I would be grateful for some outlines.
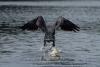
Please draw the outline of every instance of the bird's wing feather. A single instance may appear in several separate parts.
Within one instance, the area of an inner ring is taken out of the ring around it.
[[[42,16],[38,16],[38,17],[30,21],[22,26],[21,27],[22,30],[30,30],[34,31],[38,29],[39,27],[44,33],[46,30],[46,25],[44,20]]]
[[[59,17],[56,22],[55,25],[55,29],[61,28],[62,30],[69,31],[75,31],[73,32],[79,31],[80,28],[75,24],[68,20],[63,17]]]

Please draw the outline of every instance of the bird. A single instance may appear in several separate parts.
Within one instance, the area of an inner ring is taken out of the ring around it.
[[[45,33],[44,40],[44,47],[49,45],[46,44],[48,43],[52,43],[52,47],[55,47],[55,31],[59,29],[66,31],[74,31],[75,32],[80,31],[80,27],[69,20],[61,16],[58,17],[55,23],[47,25],[43,17],[44,16],[37,16],[37,17],[23,25],[24,26],[19,27],[23,30],[29,30],[34,32],[35,31],[39,29],[44,33]]]
[[[23,29],[21,30],[26,30],[33,31],[33,32],[39,29],[45,34],[44,37],[44,46],[42,47],[46,48],[48,45],[49,42],[50,46],[49,44],[50,48],[45,51],[46,52],[54,59],[56,58],[57,60],[60,56],[60,52],[55,46],[55,31],[59,29],[66,31],[74,31],[75,32],[80,31],[80,27],[69,20],[61,16],[58,17],[55,23],[47,25],[43,17],[44,16],[39,16],[31,20],[19,28]]]

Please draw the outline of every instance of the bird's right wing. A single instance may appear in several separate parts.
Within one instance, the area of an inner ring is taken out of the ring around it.
[[[61,28],[62,30],[69,31],[75,31],[73,32],[79,31],[80,28],[75,24],[61,16],[59,17],[58,18],[55,24],[55,29]]]
[[[39,16],[34,19],[30,21],[22,26],[21,27],[22,30],[29,30],[34,31],[38,29],[39,28],[44,32],[46,32],[46,28],[47,30],[45,22],[42,16]]]

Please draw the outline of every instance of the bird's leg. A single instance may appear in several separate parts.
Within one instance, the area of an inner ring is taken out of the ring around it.
[[[53,42],[52,47],[55,47],[55,35],[53,35]]]
[[[48,46],[46,44],[46,38],[47,38],[45,33],[44,40],[44,47]]]
[[[55,41],[54,39],[52,46],[53,47],[55,47]]]
[[[46,41],[44,39],[44,48],[46,45]]]

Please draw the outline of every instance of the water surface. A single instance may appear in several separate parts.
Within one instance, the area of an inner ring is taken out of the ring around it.
[[[88,5],[81,6],[74,3],[78,3],[79,5],[79,2],[75,2],[71,3],[70,1],[69,5],[66,5],[67,2],[63,2],[63,4],[58,4],[61,2],[54,2],[57,4],[52,3],[44,5],[45,2],[43,3],[38,4],[32,3],[36,5],[27,5],[26,1],[24,5],[19,5],[19,3],[17,2],[18,5],[4,4],[6,2],[0,2],[2,5],[0,3],[0,67],[100,67],[100,26],[100,8],[99,4],[96,5],[92,0],[93,6],[91,3],[88,7]],[[73,32],[57,31],[56,32],[56,47],[60,49],[62,51],[61,54],[61,59],[58,61],[45,61],[41,60],[42,55],[43,55],[41,50],[40,49],[43,45],[43,39],[44,35],[42,32],[38,31],[34,32],[28,31],[23,31],[19,29],[19,25],[20,26],[26,23],[30,20],[40,15],[41,15],[42,15],[47,23],[53,23],[55,22],[57,17],[59,16],[63,16],[79,26],[80,26],[81,29],[80,32],[75,33]],[[87,4],[91,2],[86,1],[88,2],[85,1]],[[96,3],[100,3],[98,2],[96,0]],[[37,1],[36,3],[38,3]],[[13,2],[12,4],[14,4]],[[41,5],[43,6],[40,6]],[[56,6],[57,5],[59,6]]]

